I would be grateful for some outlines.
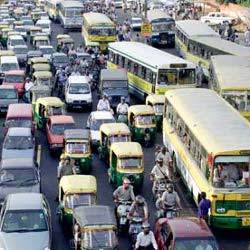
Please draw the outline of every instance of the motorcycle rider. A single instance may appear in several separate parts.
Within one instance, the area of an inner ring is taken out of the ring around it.
[[[153,232],[150,229],[150,225],[148,222],[144,222],[142,225],[142,229],[144,230],[137,235],[137,239],[135,245],[135,249],[138,250],[157,250],[158,248]]]
[[[134,202],[132,204],[129,212],[128,217],[130,220],[131,221],[133,217],[141,217],[144,222],[148,220],[149,217],[148,206],[145,200],[141,195],[137,195],[135,198]]]
[[[167,166],[163,164],[163,158],[159,157],[156,160],[156,164],[153,168],[150,174],[150,178],[153,182],[153,186],[152,191],[154,195],[156,194],[156,190],[158,182],[163,179],[168,180],[167,170]]]
[[[106,94],[104,94],[102,98],[102,99],[99,100],[97,107],[97,111],[109,111],[111,110],[109,101]]]
[[[121,98],[121,102],[118,104],[117,109],[117,113],[118,115],[122,114],[123,115],[128,113],[128,109],[129,107],[127,103],[125,101],[125,97],[122,96]]]

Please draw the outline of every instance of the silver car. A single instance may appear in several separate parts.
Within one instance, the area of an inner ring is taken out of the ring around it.
[[[7,196],[3,204],[1,211],[0,234],[0,249],[11,250],[17,249],[34,250],[51,250],[51,216],[49,207],[48,203],[43,195],[39,193],[18,193],[16,194],[11,194]]]
[[[2,203],[7,195],[13,193],[18,193],[29,192],[40,193],[40,175],[38,165],[34,163],[33,158],[21,158],[17,160],[15,159],[6,159],[1,161],[0,168],[0,203]]]
[[[35,141],[30,128],[18,127],[11,127],[13,128],[9,128],[4,140],[3,144],[2,153],[2,159],[6,159],[9,158],[13,159],[22,158],[31,158],[35,159]]]

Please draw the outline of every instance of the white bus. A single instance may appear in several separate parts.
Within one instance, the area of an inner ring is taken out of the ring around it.
[[[83,4],[77,1],[63,1],[58,4],[58,11],[59,19],[61,24],[64,29],[81,29],[82,25],[83,17],[82,19],[83,8]]]

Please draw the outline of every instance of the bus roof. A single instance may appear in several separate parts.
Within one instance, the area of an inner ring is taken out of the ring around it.
[[[173,21],[175,20],[164,12],[160,10],[155,9],[153,10],[149,10],[147,13],[147,18],[149,22],[152,22],[153,20],[162,19],[167,19],[169,21]]]
[[[242,117],[238,111],[237,111],[214,91],[206,89],[178,89],[166,91],[165,95],[168,101],[172,105],[194,136],[198,139],[202,146],[206,149],[208,153],[212,153],[214,156],[218,154],[229,155],[235,151],[239,151],[250,150],[250,143],[249,139],[250,135],[250,124],[246,119]]]
[[[104,14],[100,13],[92,12],[87,13],[83,14],[83,17],[88,24],[89,25],[99,25],[106,26],[104,25],[112,26],[110,25],[114,26],[114,24],[109,17]]]
[[[83,8],[82,2],[81,4],[79,1],[62,1],[61,4],[64,8]]]
[[[225,53],[225,54],[229,54],[233,55],[240,56],[250,57],[250,48],[231,42],[226,40],[219,37],[197,37],[191,40],[195,41],[208,47],[216,49],[221,51]]]
[[[217,56],[212,56],[211,59],[211,64],[213,67],[213,71],[215,72],[216,76],[215,76],[218,82],[221,89],[224,90],[250,90],[250,58],[245,57],[241,57],[230,55],[219,55]]]
[[[153,70],[168,68],[170,68],[171,65],[176,64],[185,64],[187,69],[188,68],[195,68],[194,64],[176,56],[170,54],[162,51],[153,47],[142,43],[136,42],[112,42],[114,43],[109,43],[109,50],[111,50],[116,53],[118,53],[127,57],[134,61],[139,61],[141,64],[151,68]],[[177,67],[172,67],[175,68]]]
[[[202,21],[194,20],[182,20],[180,21],[176,21],[176,29],[182,32],[187,38],[208,36],[215,37],[219,37],[219,34],[217,33],[210,27],[206,24],[201,22]]]

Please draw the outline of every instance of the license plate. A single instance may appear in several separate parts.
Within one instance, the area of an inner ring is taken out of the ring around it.
[[[167,41],[162,41],[162,44],[167,44]]]
[[[250,226],[250,218],[242,218],[242,226]]]

